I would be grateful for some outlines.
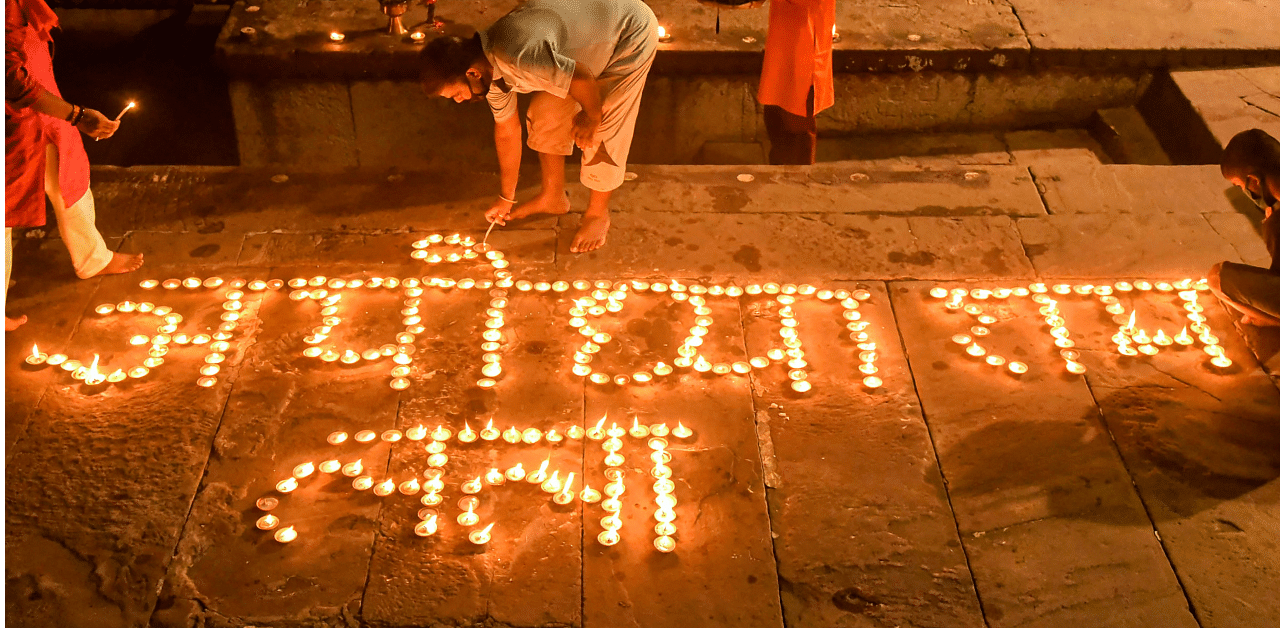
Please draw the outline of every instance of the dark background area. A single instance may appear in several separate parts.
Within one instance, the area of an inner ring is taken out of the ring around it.
[[[63,31],[56,36],[55,74],[65,99],[115,117],[130,99],[139,104],[123,118],[119,132],[110,140],[84,142],[91,162],[96,165],[238,165],[239,159],[226,75],[215,64],[214,44],[227,15],[227,7],[156,0],[67,1],[52,3],[60,17]],[[170,7],[156,11],[139,7]]]

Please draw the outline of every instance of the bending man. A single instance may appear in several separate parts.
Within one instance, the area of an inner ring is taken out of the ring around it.
[[[1263,240],[1272,260],[1269,269],[1223,261],[1211,269],[1208,279],[1213,292],[1227,304],[1242,314],[1241,323],[1260,326],[1280,326],[1280,211],[1280,143],[1262,130],[1254,129],[1236,134],[1224,149],[1221,167],[1223,177],[1244,191],[1263,212],[1262,231]]]
[[[488,221],[500,223],[537,214],[565,214],[570,209],[564,183],[564,161],[576,145],[583,150],[581,182],[593,192],[570,251],[587,253],[604,245],[610,223],[608,205],[612,191],[622,184],[644,84],[657,48],[657,22],[652,11],[640,0],[529,0],[471,39],[444,37],[431,41],[422,52],[421,85],[428,95],[446,97],[460,103],[487,99],[495,119],[495,141],[501,170],[499,199],[485,212]],[[517,206],[515,196],[522,149],[516,98],[517,93],[534,93],[528,109],[528,146],[539,154],[543,186],[537,196]]]

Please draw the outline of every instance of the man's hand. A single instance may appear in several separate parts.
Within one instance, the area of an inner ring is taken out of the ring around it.
[[[589,148],[594,148],[597,144],[595,136],[601,122],[600,117],[591,115],[584,110],[577,113],[574,118],[572,132],[575,143],[580,149],[585,150]]]
[[[98,139],[103,139],[111,137],[119,127],[120,123],[110,119],[98,111],[86,108],[76,128],[86,135]]]
[[[514,204],[500,198],[493,203],[485,213],[486,220],[492,223],[496,223],[504,227],[514,205]]]

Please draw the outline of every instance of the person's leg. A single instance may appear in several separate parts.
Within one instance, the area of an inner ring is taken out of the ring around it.
[[[46,193],[57,217],[59,232],[68,251],[77,276],[83,279],[102,274],[113,274],[131,272],[142,265],[143,259],[141,254],[131,255],[112,252],[96,227],[96,211],[93,196],[89,190],[71,206],[67,206],[60,187],[58,177],[58,158],[56,149],[51,143],[46,150]]]
[[[569,211],[569,203],[565,190],[564,164],[566,156],[572,154],[572,120],[578,109],[576,101],[558,98],[544,91],[533,95],[527,115],[527,146],[538,153],[541,172],[541,190],[534,198],[513,208],[510,218],[517,219],[540,214],[563,214]]]
[[[816,120],[813,114],[814,91],[811,87],[807,102],[808,116],[800,116],[774,105],[764,105],[764,119],[767,133],[770,140],[769,163],[773,165],[810,165],[816,161]]]
[[[603,95],[603,117],[596,136],[597,146],[593,149],[583,151],[583,164],[580,180],[587,187],[592,190],[588,206],[570,248],[571,252],[580,253],[593,251],[604,246],[610,228],[609,203],[613,191],[623,183],[644,87],[656,52],[656,25],[652,42],[648,51],[635,66],[617,74],[599,78]]]
[[[12,267],[12,229],[6,227],[5,232],[5,266],[4,285],[5,303],[7,308],[7,290],[9,286]],[[9,318],[6,310],[5,325],[5,330],[10,331],[16,329],[27,321],[27,316],[22,316],[15,318]]]
[[[1271,327],[1280,325],[1280,315],[1259,309],[1242,291],[1249,291],[1249,285],[1257,283],[1249,278],[1260,279],[1265,285],[1258,286],[1258,291],[1265,293],[1280,291],[1280,277],[1269,275],[1268,271],[1229,262],[1218,263],[1210,269],[1207,278],[1211,292],[1232,309],[1241,314],[1240,322],[1247,325]],[[1261,271],[1261,273],[1249,272],[1253,270]],[[1224,283],[1224,272],[1227,278]]]

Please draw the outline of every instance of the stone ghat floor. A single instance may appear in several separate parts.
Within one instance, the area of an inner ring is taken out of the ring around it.
[[[968,299],[997,319],[979,342],[992,353],[1028,365],[1020,377],[969,356],[950,338],[975,326],[975,315],[947,310],[929,290],[1195,279],[1217,260],[1265,262],[1254,218],[1208,167],[1105,166],[1067,159],[1015,166],[843,164],[818,168],[637,167],[638,178],[619,191],[610,244],[582,257],[566,252],[578,215],[528,221],[492,233],[517,279],[678,281],[706,285],[789,283],[866,293],[856,306],[802,295],[788,313],[773,295],[707,296],[711,320],[699,354],[715,364],[743,361],[782,346],[781,328],[795,321],[812,391],[795,393],[783,364],[722,376],[682,369],[644,385],[593,385],[571,371],[583,339],[570,324],[577,291],[512,291],[504,305],[482,290],[341,289],[329,347],[378,348],[406,330],[405,298],[421,298],[408,389],[392,391],[390,359],[344,366],[302,356],[323,304],[246,286],[237,323],[212,387],[195,385],[211,346],[176,344],[148,377],[87,389],[60,368],[24,365],[33,344],[83,360],[99,353],[108,372],[142,362],[147,348],[128,345],[135,334],[154,335],[155,313],[94,313],[97,305],[150,301],[184,316],[175,333],[210,332],[222,323],[228,287],[145,291],[140,280],[197,277],[257,279],[485,277],[483,265],[428,265],[410,258],[413,243],[433,232],[483,236],[478,212],[496,185],[491,175],[297,175],[275,184],[269,172],[186,168],[94,171],[100,223],[115,248],[146,252],[147,266],[132,275],[77,281],[56,238],[19,233],[10,309],[33,320],[6,338],[6,620],[12,626],[1153,626],[1278,626],[1280,421],[1276,335],[1242,331],[1209,294],[1196,297],[1233,366],[1214,368],[1199,344],[1146,357],[1120,357],[1110,339],[1119,326],[1096,295],[1054,295],[1087,372],[1071,375],[1031,297]],[[341,473],[309,476],[272,511],[299,536],[286,546],[256,528],[256,502],[301,463],[358,459],[372,480],[426,478],[426,441],[327,444],[330,432],[494,425],[545,430],[594,425],[606,413],[610,420],[688,425],[692,438],[671,438],[676,551],[654,550],[654,499],[645,442],[625,436],[621,543],[603,547],[600,504],[559,505],[527,482],[482,488],[476,512],[493,540],[476,547],[456,522],[461,484],[490,469],[541,464],[603,490],[605,454],[599,441],[447,443],[438,533],[415,537],[421,497],[356,491]],[[633,373],[673,360],[695,320],[694,306],[663,293],[635,291],[619,312],[586,319],[612,336],[590,363],[602,372]],[[1149,332],[1176,334],[1188,322],[1178,294],[1151,289],[1115,295]],[[480,388],[483,333],[492,307],[502,308],[501,373],[494,388]],[[848,335],[852,317],[875,344],[878,389],[863,384],[862,350]]]

